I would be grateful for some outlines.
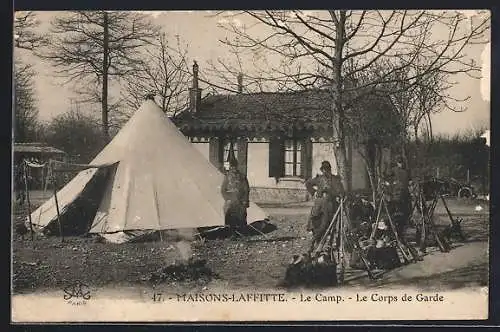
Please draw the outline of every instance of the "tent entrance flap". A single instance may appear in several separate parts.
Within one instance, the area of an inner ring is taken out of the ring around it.
[[[102,200],[105,190],[106,185],[116,170],[117,164],[111,166],[99,168],[92,178],[89,181],[79,196],[67,207],[65,211],[60,217],[63,234],[69,236],[86,234],[90,229],[100,203]],[[48,225],[45,231],[49,234],[60,235],[57,220]]]

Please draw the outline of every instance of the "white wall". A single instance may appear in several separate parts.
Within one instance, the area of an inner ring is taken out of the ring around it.
[[[332,174],[338,174],[338,168],[335,157],[334,150],[334,143],[330,142],[313,142],[313,151],[312,156],[313,162],[312,167],[312,175],[313,177],[320,173],[319,169],[322,161],[326,160],[330,162],[332,166]],[[366,168],[363,160],[356,148],[353,148],[352,155],[352,163],[353,167],[352,172],[352,186],[353,190],[366,188],[366,186],[368,179],[366,172]]]
[[[315,177],[316,175],[321,173],[319,169],[320,169],[322,161],[329,161],[332,167],[332,173],[337,175],[338,171],[334,150],[334,143],[330,142],[312,142],[312,177]]]
[[[247,175],[249,182],[250,186],[262,186],[266,187],[273,184],[270,180],[274,180],[273,178],[269,179],[268,175],[269,171],[269,142],[248,142],[247,167]]]
[[[192,143],[196,149],[204,155],[207,160],[209,160],[209,143],[193,142]]]

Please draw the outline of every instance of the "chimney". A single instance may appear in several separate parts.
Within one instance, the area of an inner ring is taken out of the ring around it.
[[[238,93],[240,93],[240,95],[243,91],[243,74],[241,73],[239,73],[237,78],[238,82]]]
[[[197,112],[200,104],[201,96],[201,89],[199,88],[198,81],[198,65],[196,61],[194,61],[193,68],[193,77],[192,86],[189,90],[190,100],[190,104],[189,104],[191,113],[192,112]]]

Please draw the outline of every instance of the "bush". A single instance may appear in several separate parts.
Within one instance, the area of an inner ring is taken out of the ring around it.
[[[436,137],[432,142],[420,142],[419,149],[422,157],[412,163],[413,166],[412,173],[424,176],[438,176],[441,178],[453,178],[463,183],[467,183],[467,170],[469,173],[469,182],[474,185],[475,189],[481,192],[489,192],[489,148],[484,144],[484,140],[480,138],[478,133],[467,133],[453,136],[442,136]],[[417,148],[414,142],[411,142],[410,150],[414,155]]]
[[[58,148],[64,151],[72,157],[70,161],[76,163],[89,163],[99,152],[104,146],[104,141],[98,121],[91,116],[87,115],[80,111],[71,110],[53,119],[46,127],[44,131],[45,141],[48,145]]]

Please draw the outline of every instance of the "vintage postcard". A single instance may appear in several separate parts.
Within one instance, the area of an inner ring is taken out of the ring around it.
[[[12,178],[12,323],[85,322],[185,322],[405,320],[480,320],[488,318],[489,275],[490,11],[484,10],[153,11],[16,11],[14,21],[14,127]]]

